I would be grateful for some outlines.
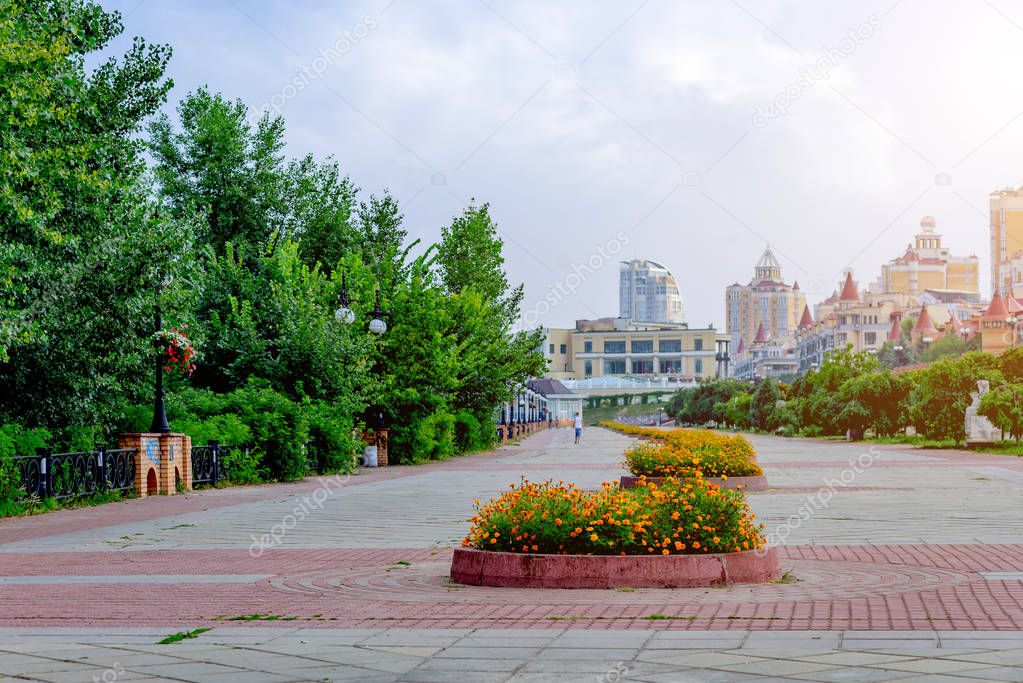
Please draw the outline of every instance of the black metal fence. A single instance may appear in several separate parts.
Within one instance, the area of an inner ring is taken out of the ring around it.
[[[41,499],[49,497],[64,499],[84,496],[111,491],[125,491],[134,489],[135,460],[138,455],[135,449],[109,449],[101,448],[97,450],[67,453],[52,453],[52,449],[40,448],[34,456],[19,456],[12,459],[20,471],[21,485],[27,495]]]
[[[208,484],[215,486],[220,480],[229,478],[228,467],[225,457],[233,447],[221,445],[215,440],[209,440],[205,446],[194,446],[191,451],[192,471],[192,482],[193,486]]]

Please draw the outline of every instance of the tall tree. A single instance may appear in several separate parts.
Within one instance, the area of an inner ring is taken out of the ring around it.
[[[151,123],[149,147],[155,161],[153,172],[162,196],[176,216],[187,216],[199,212],[205,217],[206,229],[200,237],[220,255],[228,242],[238,249],[258,253],[274,245],[287,229],[284,181],[288,173],[281,153],[284,146],[284,123],[282,118],[265,115],[252,127],[247,120],[247,107],[239,100],[230,102],[223,95],[201,88],[184,98],[177,108],[181,128],[176,130],[166,113]]]
[[[0,224],[4,228],[0,254],[0,344],[0,374],[0,417],[13,414],[28,422],[54,426],[92,423],[117,411],[117,403],[144,392],[155,281],[187,266],[188,228],[154,218],[147,206],[149,191],[142,181],[144,167],[137,138],[143,120],[159,109],[172,83],[164,76],[171,49],[136,39],[123,57],[108,59],[91,72],[85,69],[85,57],[103,48],[123,30],[120,15],[85,0],[5,0],[0,3]],[[179,277],[174,287],[187,286],[185,278]]]

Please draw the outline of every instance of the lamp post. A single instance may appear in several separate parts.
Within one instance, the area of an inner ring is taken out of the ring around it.
[[[156,303],[154,307],[155,326],[154,339],[154,344],[157,348],[155,360],[155,377],[154,410],[153,418],[150,427],[150,433],[170,433],[171,429],[166,416],[163,383],[163,355],[165,351],[162,341],[155,338],[162,330],[162,321],[161,302],[163,281],[157,283]]]
[[[1019,320],[1015,315],[1010,315],[1006,320],[1007,323],[1011,330],[1011,336],[1009,342],[1010,347],[1013,347],[1015,345],[1016,337],[1016,325]]]
[[[338,307],[334,313],[334,317],[338,324],[347,325],[353,324],[357,316],[350,306],[356,302],[350,298],[347,288],[347,280],[346,273],[342,273],[342,287],[338,297]],[[367,414],[368,422],[372,422],[372,428],[375,434],[373,445],[377,446],[378,450],[382,447],[386,457],[386,439],[387,425],[382,410],[377,406],[372,406]],[[370,315],[370,320],[367,327],[369,332],[377,336],[383,335],[387,331],[388,327],[384,319],[390,314],[381,308],[379,286],[375,290],[375,299],[374,308]],[[379,366],[374,365],[374,374],[379,374]]]

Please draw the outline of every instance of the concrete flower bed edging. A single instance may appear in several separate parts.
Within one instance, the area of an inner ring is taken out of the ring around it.
[[[562,555],[497,552],[458,547],[454,552],[451,568],[451,579],[457,583],[480,586],[532,588],[584,589],[605,589],[625,587],[644,588],[679,588],[702,587],[738,583],[765,583],[780,578],[781,570],[775,547],[757,551],[696,555]]]
[[[705,480],[724,489],[750,491],[766,490],[768,486],[766,475],[721,478],[717,477],[706,477]],[[621,488],[634,488],[638,483],[641,477],[629,475],[621,476],[620,483]],[[646,477],[646,482],[658,484],[662,481],[664,477]]]

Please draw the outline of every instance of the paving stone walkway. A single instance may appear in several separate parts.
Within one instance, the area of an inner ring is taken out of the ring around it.
[[[586,680],[590,681],[791,680],[832,681],[1023,680],[1023,458],[821,441],[752,437],[772,488],[750,495],[750,503],[781,552],[788,579],[782,583],[709,589],[608,591],[524,590],[457,586],[446,577],[452,549],[466,533],[474,499],[494,496],[517,479],[563,479],[589,488],[622,475],[620,461],[627,437],[591,428],[578,448],[568,429],[545,432],[493,452],[419,467],[396,467],[296,483],[206,491],[0,521],[0,680],[98,681]],[[173,644],[158,645],[159,639],[210,628]]]

